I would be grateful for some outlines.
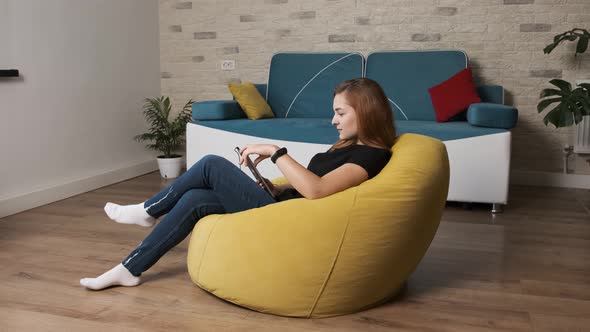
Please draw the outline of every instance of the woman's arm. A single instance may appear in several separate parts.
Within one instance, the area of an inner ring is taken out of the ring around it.
[[[360,184],[368,179],[368,174],[366,170],[359,165],[348,163],[343,165],[321,177],[318,176],[304,167],[288,155],[284,155],[277,160],[276,164],[292,186],[307,199],[316,199],[328,196],[355,186]]]
[[[300,164],[287,154],[278,158],[276,164],[288,181],[290,185],[306,198],[311,199],[321,198],[342,191],[351,187],[356,186],[368,179],[368,174],[366,170],[358,165],[349,163],[345,164],[325,175],[321,177],[318,176]],[[257,144],[253,145],[247,145],[239,150],[242,157],[241,164],[246,156],[250,154],[259,154],[254,163],[255,165],[274,154],[279,148],[274,145],[266,145]]]

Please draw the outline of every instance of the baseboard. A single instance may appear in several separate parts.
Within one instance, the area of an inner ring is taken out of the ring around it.
[[[90,191],[135,177],[149,173],[158,169],[157,160],[150,160],[119,169],[89,177],[58,185],[37,191],[0,200],[0,218],[14,214],[57,201]]]
[[[560,187],[571,188],[590,189],[590,175],[578,174],[568,174],[549,172],[521,171],[511,171],[511,184],[537,186]]]

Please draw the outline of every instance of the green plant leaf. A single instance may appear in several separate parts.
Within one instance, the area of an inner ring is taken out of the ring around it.
[[[569,32],[566,32],[559,34],[555,36],[554,37],[554,42],[552,43],[557,44],[558,44],[558,43],[562,38],[563,40],[563,36],[564,36]]]
[[[143,108],[146,119],[150,125],[151,130],[162,130],[166,127],[167,123],[166,117],[164,116],[164,112],[165,108],[163,104],[163,99],[161,96],[160,98],[150,99],[146,99],[146,103],[145,103]]]
[[[547,88],[542,91],[540,95],[540,98],[544,98],[546,97],[558,95],[559,96],[563,96],[563,92],[559,90],[555,89]]]
[[[169,97],[165,97],[165,98],[163,101],[163,107],[164,105],[163,111],[163,115],[164,119],[168,120],[171,109],[171,105],[170,102]]]
[[[583,29],[576,28],[565,32],[561,34],[555,35],[553,39],[553,43],[546,46],[543,50],[544,54],[549,54],[555,47],[565,40],[570,41],[574,41],[579,38],[581,38],[577,46],[577,50],[575,54],[576,55],[580,53],[584,53],[587,47],[588,42],[588,38],[590,38],[590,34],[587,30]],[[578,48],[583,51],[578,53]],[[586,47],[584,47],[584,43],[586,43]]]
[[[552,124],[557,128],[571,126],[573,123],[573,118],[572,113],[568,111],[567,103],[562,103],[557,106],[551,111],[546,115],[544,119],[546,126],[548,122]]]
[[[546,99],[542,100],[538,103],[537,108],[538,113],[540,113],[551,104],[553,103],[562,101],[562,98],[560,97],[556,97],[558,98],[554,98]]]
[[[575,124],[577,124],[582,121],[583,117],[582,109],[583,108],[575,106],[577,107],[574,107],[573,114]]]
[[[574,124],[574,118],[571,105],[567,105],[567,102],[565,106],[565,107],[569,109],[566,110],[561,112],[561,120],[560,118],[561,123],[561,127],[565,127],[570,126]]]
[[[137,141],[141,141],[152,140],[156,138],[156,134],[155,136],[153,133],[146,133],[139,135],[135,136],[135,138]]]
[[[581,86],[582,85],[578,86],[572,91],[572,95],[573,94],[579,97],[584,97],[589,95],[589,91],[584,88],[585,87]],[[587,85],[589,84],[584,84]]]
[[[546,114],[543,120],[544,124],[547,126],[549,123],[554,124],[555,127],[558,127],[559,123],[560,113],[559,108],[560,110],[560,105],[558,105]]]
[[[580,100],[581,108],[581,112],[582,116],[590,115],[590,102],[589,98],[584,98]]]
[[[568,94],[571,93],[572,88],[570,83],[561,79],[553,79],[548,82],[558,87],[564,94]]]
[[[550,44],[546,46],[543,50],[544,54],[550,54],[552,51],[557,45],[558,44]]]
[[[589,38],[587,37],[580,37],[579,41],[578,41],[576,49],[576,53],[575,55],[584,53],[587,49],[588,48],[588,44]]]

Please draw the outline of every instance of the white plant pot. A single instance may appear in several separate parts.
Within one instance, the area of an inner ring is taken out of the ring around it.
[[[164,158],[158,157],[157,160],[161,176],[166,179],[175,178],[179,176],[181,172],[182,167],[184,164],[184,159],[183,155],[178,157],[170,158]]]

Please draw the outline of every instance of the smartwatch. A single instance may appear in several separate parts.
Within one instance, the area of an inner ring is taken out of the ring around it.
[[[284,146],[283,148],[278,149],[270,158],[272,162],[276,164],[277,159],[286,154],[287,154],[287,150]]]

